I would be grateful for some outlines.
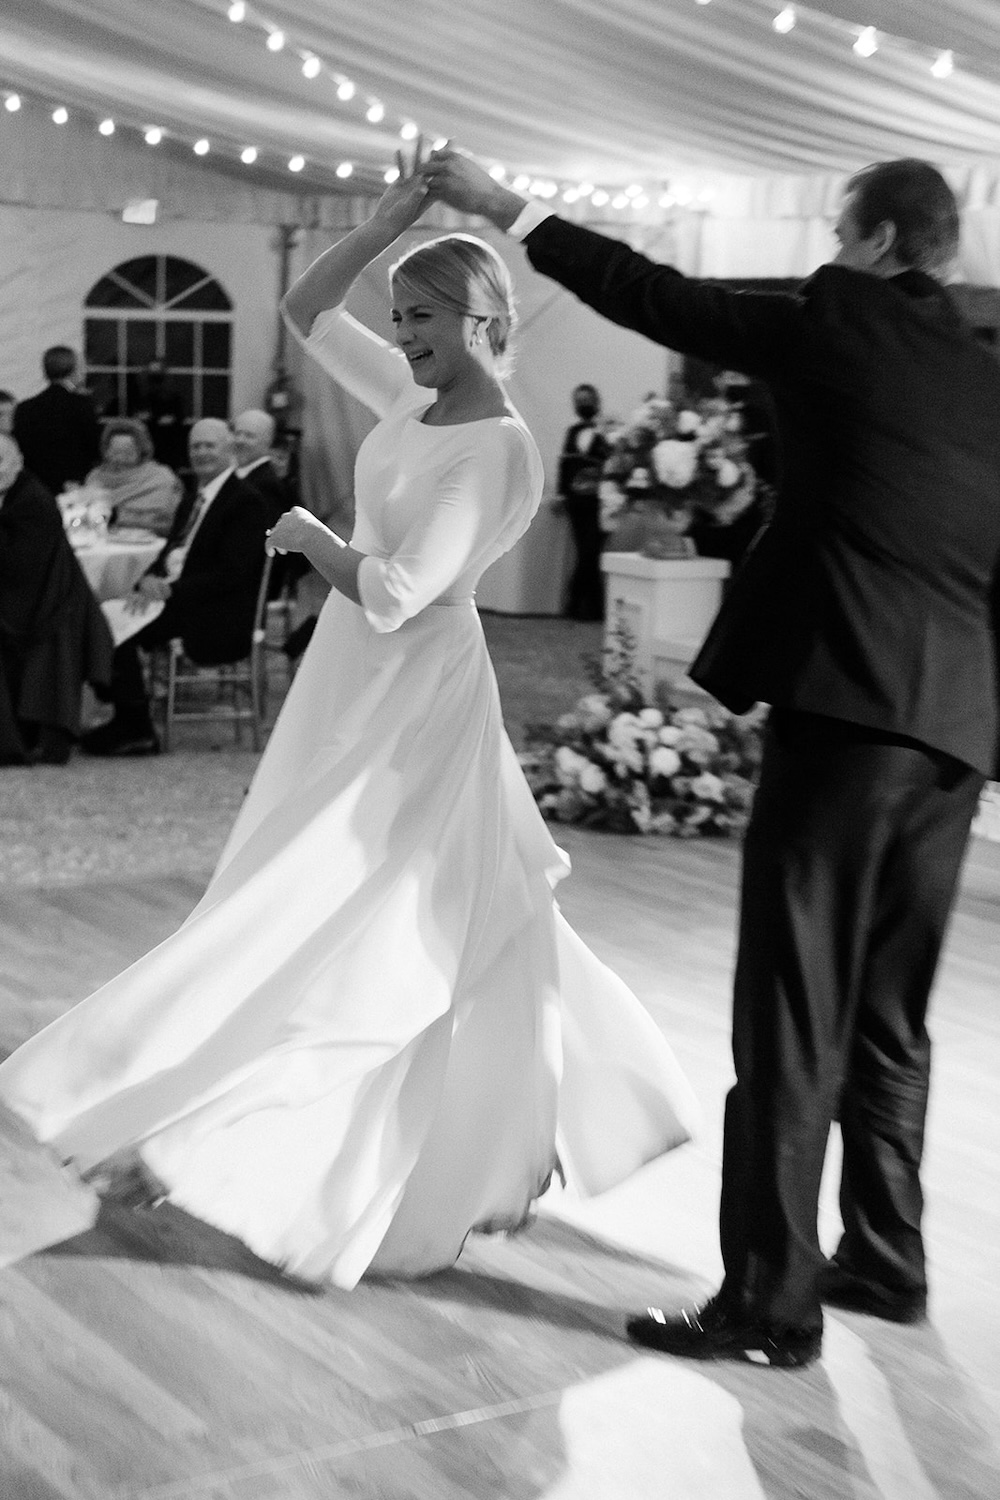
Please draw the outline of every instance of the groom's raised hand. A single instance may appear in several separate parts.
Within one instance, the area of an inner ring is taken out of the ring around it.
[[[525,200],[495,180],[469,156],[449,143],[432,153],[420,170],[432,196],[465,213],[479,215],[490,220],[501,230],[508,230],[523,209]]]

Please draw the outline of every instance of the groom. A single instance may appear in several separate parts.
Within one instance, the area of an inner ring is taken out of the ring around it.
[[[745,843],[733,1012],[734,1084],[726,1106],[720,1230],[725,1276],[720,1292],[701,1308],[633,1319],[628,1332],[637,1343],[677,1355],[800,1367],[821,1352],[822,1301],[904,1323],[922,1319],[926,1305],[920,1168],[929,1077],[928,1000],[983,777],[994,772],[998,733],[997,670],[991,599],[1000,556],[1000,366],[964,325],[938,280],[957,252],[959,225],[954,196],[936,169],[916,159],[879,163],[852,178],[837,228],[839,252],[793,295],[741,293],[685,277],[503,188],[464,156],[446,147],[422,168],[431,194],[522,239],[531,263],[609,319],[681,352],[759,377],[770,385],[778,420],[782,476],[774,519],[741,566],[690,675],[736,713],[761,700],[771,705],[760,782]],[[844,1152],[840,1202],[844,1231],[833,1261],[824,1262],[817,1238],[818,1193],[830,1126],[840,1120]]]

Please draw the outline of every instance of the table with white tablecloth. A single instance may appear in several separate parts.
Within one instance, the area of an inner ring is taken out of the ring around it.
[[[118,599],[128,594],[162,549],[163,539],[153,536],[146,540],[115,538],[113,534],[103,538],[90,540],[75,547],[77,558],[92,590],[99,601]]]

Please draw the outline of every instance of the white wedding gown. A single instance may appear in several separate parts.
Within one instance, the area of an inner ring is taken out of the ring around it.
[[[436,428],[418,420],[430,400],[391,349],[339,311],[318,319],[308,346],[316,358],[385,417],[358,454],[356,547],[367,554],[358,578],[363,607],[331,594],[216,872],[200,904],[174,935],[31,1040],[0,1067],[0,1097],[82,1172],[134,1144],[176,1203],[296,1273],[350,1287],[367,1271],[417,1276],[453,1263],[470,1229],[518,1226],[558,1163],[579,1191],[597,1193],[689,1137],[697,1111],[690,1090],[658,1029],[626,986],[596,959],[560,916],[551,889],[569,868],[538,813],[507,736],[472,591],[482,570],[523,534],[541,497],[542,466],[530,434],[515,416]]]

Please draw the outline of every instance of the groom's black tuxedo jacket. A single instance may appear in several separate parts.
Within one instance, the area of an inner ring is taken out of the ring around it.
[[[182,571],[174,583],[169,600],[160,620],[182,639],[186,653],[197,662],[214,663],[238,660],[250,650],[256,599],[264,561],[265,505],[259,493],[232,473],[215,496],[193,536]],[[169,536],[148,572],[163,575],[168,554],[183,536],[197,493],[193,491],[185,495],[176,511]]]
[[[774,518],[741,565],[690,674],[729,707],[742,712],[756,700],[837,718],[917,740],[990,775],[995,772],[998,739],[997,576],[1000,553],[1000,363],[977,341],[938,282],[914,270],[886,280],[831,264],[823,267],[794,294],[735,292],[654,263],[619,243],[552,217],[528,234],[524,243],[534,268],[558,281],[601,314],[676,350],[760,377],[770,385],[776,408],[780,461],[779,495]]]

